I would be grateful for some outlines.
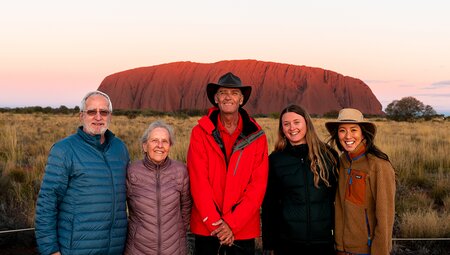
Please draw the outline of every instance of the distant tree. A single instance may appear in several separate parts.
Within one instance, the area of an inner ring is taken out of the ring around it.
[[[55,109],[55,112],[58,113],[66,114],[69,113],[70,109],[69,111],[69,108],[64,105],[61,105],[59,108]]]
[[[430,120],[434,117],[437,116],[437,112],[429,105],[426,105],[424,108],[423,112],[423,116],[425,120]]]
[[[436,111],[429,105],[425,105],[420,101],[413,97],[405,97],[400,100],[395,100],[388,105],[385,110],[387,117],[390,119],[398,121],[411,121],[415,120],[419,118],[424,118],[427,120],[431,119],[432,117],[436,115]]]

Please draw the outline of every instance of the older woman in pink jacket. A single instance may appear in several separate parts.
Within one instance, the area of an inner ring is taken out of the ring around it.
[[[145,156],[143,160],[136,161],[129,166],[127,176],[127,198],[129,213],[129,220],[128,235],[125,254],[152,254],[183,255],[187,254],[187,242],[186,235],[190,219],[191,201],[188,172],[185,165],[168,157],[169,151],[174,142],[173,128],[161,121],[154,121],[144,133],[141,142]]]

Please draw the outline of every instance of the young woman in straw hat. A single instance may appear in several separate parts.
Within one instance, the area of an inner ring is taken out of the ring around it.
[[[365,120],[362,113],[358,110],[350,108],[340,110],[338,120],[325,123],[330,136],[329,142],[335,145],[341,152],[339,172],[339,181],[335,204],[335,237],[338,254],[359,254],[386,255],[390,253],[392,246],[392,233],[395,210],[395,173],[388,156],[377,147],[374,143],[376,128],[375,124]]]

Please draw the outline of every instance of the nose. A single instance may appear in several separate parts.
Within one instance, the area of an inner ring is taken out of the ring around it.
[[[227,100],[231,98],[231,94],[229,93],[224,93],[223,96],[224,94],[224,99],[228,99]]]
[[[101,120],[102,119],[102,115],[101,115],[100,111],[96,111],[95,118],[97,120]]]
[[[350,138],[351,136],[350,132],[345,132],[345,138]]]

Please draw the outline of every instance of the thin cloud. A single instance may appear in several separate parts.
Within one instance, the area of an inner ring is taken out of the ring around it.
[[[450,87],[450,80],[444,80],[446,81],[442,81],[436,82],[431,84],[431,89],[440,88],[446,87]]]
[[[401,82],[401,80],[364,80],[365,83],[388,83]]]
[[[414,96],[428,97],[441,98],[450,98],[450,93],[442,94],[432,94],[424,93],[422,94],[414,94]]]

